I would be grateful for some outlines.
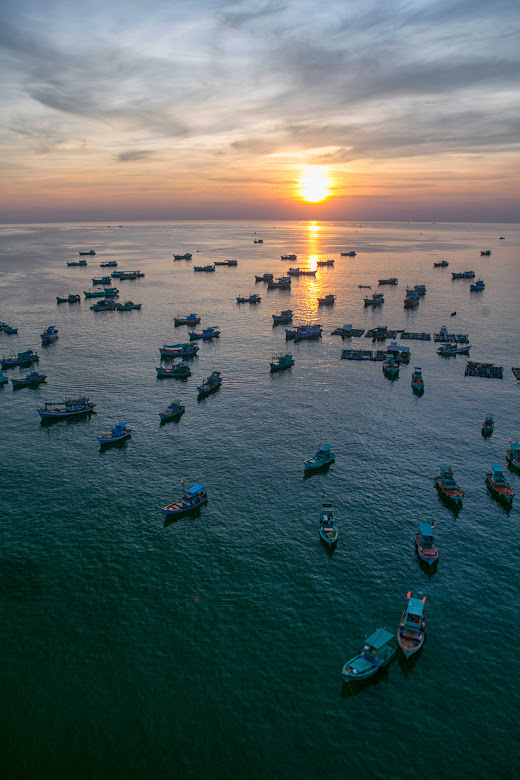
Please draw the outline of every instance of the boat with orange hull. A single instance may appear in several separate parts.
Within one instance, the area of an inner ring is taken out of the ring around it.
[[[457,484],[453,476],[453,471],[451,467],[441,467],[440,471],[440,475],[435,478],[435,486],[442,498],[449,503],[458,507],[462,506],[462,499],[465,493]]]
[[[486,480],[488,488],[494,497],[503,502],[510,507],[514,496],[514,491],[505,478],[502,467],[498,465],[492,465],[490,472],[486,474]]]
[[[434,527],[428,523],[420,523],[419,531],[416,535],[416,546],[417,552],[421,560],[427,563],[431,566],[437,563],[440,556],[435,544],[434,533]]]
[[[425,637],[425,620],[424,607],[426,596],[421,600],[412,597],[409,591],[407,595],[408,600],[408,604],[402,615],[397,633],[397,637],[398,643],[407,659],[420,650],[424,643]]]

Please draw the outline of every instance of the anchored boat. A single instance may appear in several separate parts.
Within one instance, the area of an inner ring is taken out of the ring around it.
[[[199,346],[195,344],[185,343],[183,344],[165,345],[160,350],[161,357],[195,357],[199,349]]]
[[[434,262],[434,267],[443,267],[441,268],[447,267],[449,266],[449,262],[447,260],[443,260],[439,262]]]
[[[292,321],[293,314],[292,310],[282,310],[279,315],[275,314],[272,315],[273,320],[273,324],[277,324],[288,323]]]
[[[333,513],[333,505],[330,503],[322,503],[322,511],[320,515],[320,520],[319,533],[322,540],[329,548],[335,545],[338,539],[338,531]]]
[[[416,534],[416,546],[417,552],[422,561],[426,562],[431,566],[437,562],[439,558],[439,554],[435,544],[433,525],[426,523],[420,523],[419,529],[419,533]]]
[[[57,296],[56,299],[57,303],[73,303],[80,302],[81,300],[80,295],[76,294],[69,294],[66,296]]]
[[[462,505],[462,500],[464,493],[461,488],[457,485],[453,475],[453,471],[451,467],[441,467],[440,471],[440,475],[435,478],[434,484],[439,493],[447,502],[459,507]]]
[[[42,419],[56,419],[70,417],[92,412],[95,406],[94,402],[90,402],[88,397],[82,397],[75,399],[69,399],[63,402],[54,403],[46,401],[44,407],[37,410]]]
[[[37,371],[32,371],[26,375],[26,377],[18,379],[12,379],[13,389],[17,389],[25,387],[35,387],[42,383],[46,380],[47,376],[41,372]]]
[[[398,649],[398,644],[395,636],[383,628],[378,628],[375,632],[366,639],[363,649],[355,656],[344,664],[342,675],[345,682],[350,682],[367,679],[375,674],[389,663],[395,655]]]
[[[185,379],[191,375],[191,371],[188,364],[182,361],[169,368],[165,366],[156,367],[156,370],[158,377],[169,377],[180,378]]]
[[[167,506],[162,509],[163,514],[167,516],[176,515],[181,515],[197,508],[207,502],[208,498],[203,485],[198,483],[184,492],[183,498]],[[181,483],[184,487],[184,482],[182,479]]]
[[[336,296],[332,294],[329,294],[322,298],[318,298],[318,305],[332,306],[336,300]]]
[[[72,266],[80,266],[82,267],[87,266],[87,261],[85,260],[81,260],[79,261],[75,261],[67,262],[67,266],[71,267]]]
[[[9,379],[8,378],[4,373],[0,371],[0,385],[2,385],[6,383],[8,383]]]
[[[381,285],[387,285],[394,286],[398,284],[398,279],[394,277],[387,279],[382,279],[378,280],[378,284]]]
[[[494,428],[494,420],[493,416],[486,416],[486,417],[481,429],[482,436],[486,438],[492,435]]]
[[[514,491],[513,489],[506,480],[501,466],[492,464],[490,472],[486,474],[486,481],[489,489],[493,496],[506,504],[506,505],[511,506],[514,495]]]
[[[517,442],[513,444],[511,438],[509,440],[510,448],[506,452],[506,458],[508,462],[509,467],[515,471],[520,473],[520,446]]]
[[[131,436],[131,429],[127,428],[127,423],[123,421],[117,420],[115,426],[111,430],[111,432],[97,437],[98,441],[101,446],[107,446],[125,440]]]
[[[484,280],[480,279],[475,283],[470,285],[470,291],[473,292],[479,292],[484,290],[485,289],[485,285]]]
[[[6,359],[5,356],[0,361],[0,368],[2,369],[22,365],[31,364],[40,360],[38,354],[31,349],[25,351],[10,355]]]
[[[185,407],[177,402],[172,402],[164,411],[159,413],[160,418],[162,422],[165,422],[179,419],[185,411]]]
[[[399,366],[393,357],[387,355],[382,367],[383,372],[385,376],[389,379],[397,379],[399,376]]]
[[[41,335],[42,343],[44,345],[52,342],[58,339],[58,329],[54,326],[50,324]]]
[[[291,354],[281,354],[277,355],[274,355],[270,363],[270,369],[271,373],[277,372],[286,369],[290,368],[295,362]]]
[[[197,314],[192,313],[184,317],[178,317],[174,318],[174,326],[187,325],[195,325],[201,322],[201,318]]]
[[[412,375],[411,386],[414,393],[421,395],[424,391],[424,383],[422,375],[422,371],[420,367],[415,367]]]
[[[331,450],[331,445],[325,444],[320,446],[314,457],[304,461],[304,471],[308,473],[319,470],[335,461],[335,456]]]
[[[421,600],[411,597],[411,592],[407,593],[408,604],[401,618],[397,634],[397,640],[407,659],[419,650],[423,646],[425,638],[425,619],[424,608],[426,597]]]
[[[219,371],[213,371],[211,375],[207,379],[203,381],[202,385],[197,387],[199,399],[208,395],[218,390],[222,382],[222,379]]]
[[[91,249],[90,250],[84,251],[79,251],[79,255],[90,255],[88,256],[96,255],[96,254],[95,250]]]
[[[189,337],[190,341],[195,340],[201,340],[210,341],[215,338],[219,338],[221,333],[216,326],[213,326],[202,330],[202,332],[190,332]]]
[[[262,297],[257,294],[253,294],[248,297],[246,297],[240,296],[236,298],[237,303],[248,303],[255,304],[260,302]]]
[[[174,260],[191,260],[192,258],[192,254],[190,253],[184,253],[186,254],[178,255],[173,255]]]

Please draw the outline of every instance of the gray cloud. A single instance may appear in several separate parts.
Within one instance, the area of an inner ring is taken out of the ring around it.
[[[118,162],[129,162],[146,160],[153,156],[154,152],[150,150],[134,150],[130,151],[124,152],[118,154],[116,158]]]

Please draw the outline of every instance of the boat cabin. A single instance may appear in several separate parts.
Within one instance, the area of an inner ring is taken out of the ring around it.
[[[442,482],[446,489],[457,489],[457,484],[453,476],[453,470],[449,467],[441,467],[441,478]]]
[[[421,547],[425,550],[432,550],[435,548],[434,539],[434,533],[433,528],[430,524],[426,523],[420,523],[420,535]]]
[[[413,632],[420,632],[422,619],[424,610],[424,604],[422,600],[410,597],[409,600],[406,612],[404,627],[405,630]]]
[[[385,629],[379,629],[367,638],[362,654],[364,657],[371,661],[376,657],[379,651],[393,639],[393,634]]]
[[[497,486],[506,486],[507,484],[503,471],[502,467],[499,465],[491,465],[491,476],[493,483]]]
[[[198,483],[186,490],[186,496],[190,499],[196,499],[204,490],[204,485]]]

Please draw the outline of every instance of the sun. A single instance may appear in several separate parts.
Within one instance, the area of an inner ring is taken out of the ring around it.
[[[323,200],[328,197],[330,193],[329,186],[329,181],[326,169],[320,166],[306,166],[303,171],[302,177],[300,181],[300,194],[303,199],[309,202],[318,202]]]

